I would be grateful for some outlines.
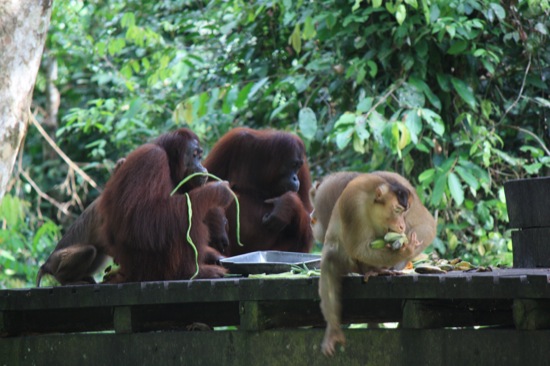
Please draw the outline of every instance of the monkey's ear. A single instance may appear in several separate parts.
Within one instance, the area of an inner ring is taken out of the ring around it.
[[[388,193],[390,189],[388,185],[384,183],[383,183],[376,188],[375,193],[375,202],[379,203],[383,203],[384,201],[383,197]]]

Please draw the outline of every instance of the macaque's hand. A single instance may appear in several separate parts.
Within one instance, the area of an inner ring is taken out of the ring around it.
[[[408,242],[402,246],[401,250],[404,256],[408,257],[412,257],[416,252],[416,250],[422,246],[423,242],[424,241],[419,241],[417,238],[416,232],[412,232],[410,235]]]

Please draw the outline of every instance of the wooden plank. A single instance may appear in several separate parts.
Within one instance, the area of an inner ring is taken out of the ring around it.
[[[550,355],[550,331],[536,331],[524,332],[511,329],[482,329],[478,330],[464,329],[442,330],[366,329],[344,330],[347,340],[345,348],[338,347],[334,358],[326,358],[319,352],[324,329],[295,330],[276,330],[256,332],[224,331],[187,332],[183,331],[130,334],[76,334],[20,337],[3,339],[0,343],[0,363],[11,365],[144,365],[225,365],[229,366],[256,365],[274,366],[279,365],[346,365],[435,365],[457,366],[472,365],[547,365]]]
[[[484,301],[476,300],[448,300],[444,301],[438,300],[406,300],[403,310],[403,318],[402,327],[410,329],[427,329],[449,327],[466,327],[496,325],[503,326],[513,326],[512,305],[512,300],[488,300]]]
[[[550,329],[550,301],[549,301],[518,299],[513,302],[513,315],[516,328],[523,330],[527,330]]]
[[[550,245],[549,241],[550,235],[550,227],[543,228],[531,228],[512,231],[513,253],[513,265],[517,268],[546,268],[550,267]],[[550,217],[545,218],[550,221]]]
[[[509,220],[511,228],[521,228],[550,227],[550,177],[542,177],[540,178],[513,180],[506,182],[504,185]]]
[[[63,310],[73,308],[113,308],[119,306],[149,305],[153,306],[168,305],[222,303],[236,303],[246,301],[319,300],[318,290],[319,276],[310,278],[258,279],[227,279],[133,283],[117,285],[88,285],[10,290],[0,290],[0,311]],[[343,278],[343,298],[350,299],[428,299],[439,298],[443,299],[462,298],[550,298],[547,282],[550,272],[549,268],[514,268],[512,269],[496,269],[492,272],[466,272],[456,271],[441,275],[421,275],[415,274],[373,277],[365,284],[361,276],[349,276]],[[530,276],[531,281],[526,281],[520,277]],[[506,285],[500,284],[506,279]]]

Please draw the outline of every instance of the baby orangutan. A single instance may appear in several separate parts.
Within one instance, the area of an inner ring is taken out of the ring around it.
[[[328,356],[334,355],[336,343],[345,344],[345,338],[341,328],[341,294],[342,276],[352,272],[364,274],[367,280],[369,276],[384,273],[393,273],[392,269],[400,269],[434,240],[436,232],[436,224],[434,218],[421,203],[414,189],[407,180],[398,174],[386,172],[376,172],[367,174],[347,173],[353,175],[352,179],[345,173],[339,173],[339,178],[321,182],[316,189],[314,203],[316,209],[323,206],[325,211],[332,206],[329,201],[334,200],[334,191],[322,184],[333,184],[335,190],[343,189],[335,202],[325,235],[322,229],[318,230],[316,237],[324,238],[321,266],[321,272],[319,292],[321,299],[321,309],[327,323],[327,327],[322,345],[322,352]],[[389,244],[377,249],[372,243],[384,238],[388,232],[406,235],[396,248]],[[318,217],[323,217],[324,212],[317,212]],[[342,185],[342,180],[348,183]]]

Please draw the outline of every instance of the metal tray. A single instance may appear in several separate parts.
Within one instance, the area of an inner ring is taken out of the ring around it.
[[[315,269],[320,268],[321,255],[317,254],[313,254],[279,251],[258,251],[249,253],[226,258],[220,260],[221,264],[233,274],[241,274],[280,273],[290,271],[293,265],[303,267],[304,265],[309,269]]]

